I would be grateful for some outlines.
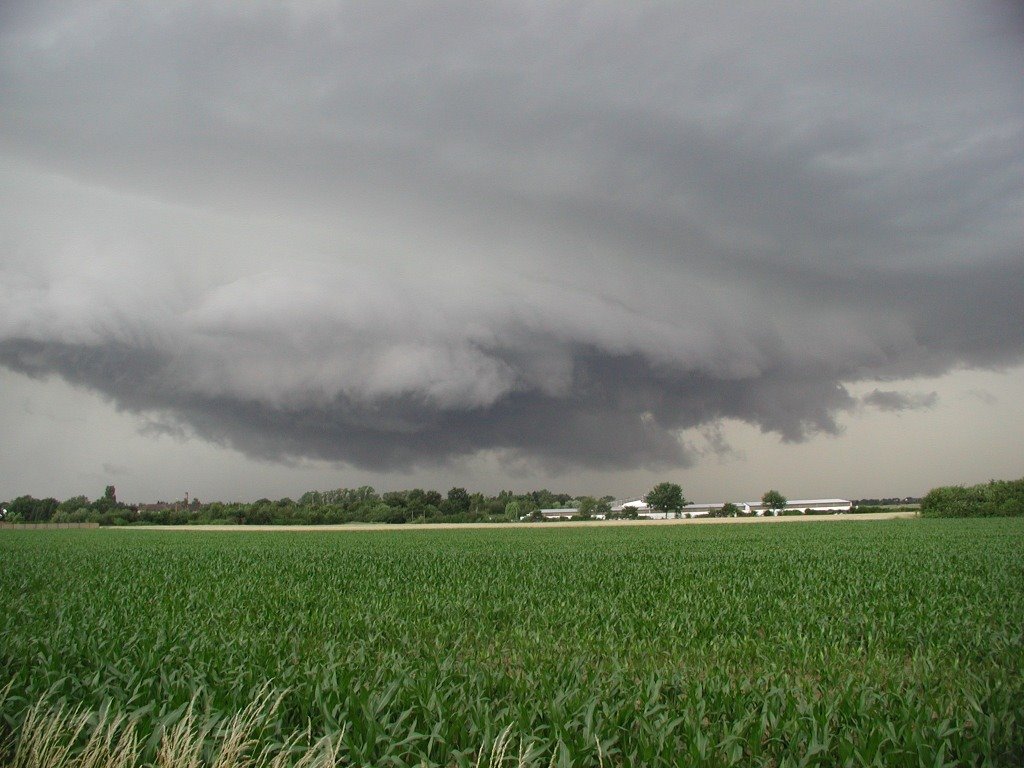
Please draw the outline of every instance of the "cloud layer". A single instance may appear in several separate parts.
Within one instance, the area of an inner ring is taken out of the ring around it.
[[[7,4],[0,20],[1,284],[0,365],[35,375],[57,375],[207,438],[264,458],[319,457],[375,469],[406,468],[492,450],[547,466],[656,467],[691,463],[679,431],[734,417],[791,440],[838,429],[838,415],[857,406],[848,383],[939,374],[957,367],[1009,365],[1024,359],[1024,249],[1024,99],[1019,92],[1020,28],[996,5],[929,2],[849,7],[655,6],[501,3],[389,4],[387,8],[330,3],[126,8],[116,3]],[[887,411],[934,404],[878,388],[864,401]]]

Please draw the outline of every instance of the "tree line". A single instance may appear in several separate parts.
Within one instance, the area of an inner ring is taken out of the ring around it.
[[[149,504],[126,504],[117,500],[115,487],[110,485],[96,501],[81,495],[60,501],[55,498],[36,499],[30,495],[21,496],[1,505],[3,521],[26,523],[71,523],[94,522],[104,525],[150,524],[159,525],[215,524],[266,525],[339,524],[357,522],[398,524],[436,522],[508,522],[522,519],[542,521],[541,509],[563,509],[576,520],[637,518],[640,514],[630,506],[616,513],[612,509],[613,497],[575,496],[543,489],[519,494],[504,490],[492,496],[455,486],[444,495],[435,490],[414,489],[379,493],[371,486],[306,492],[296,500],[285,498],[274,500],[264,498],[253,502],[216,502],[204,504],[197,499]],[[657,484],[643,499],[654,510],[668,516],[681,516],[687,502],[678,484],[666,482]],[[783,509],[787,500],[775,490],[764,495],[764,503]],[[726,503],[721,509],[712,511],[713,516],[735,516],[743,513],[737,505]]]
[[[337,524],[355,522],[391,523],[458,522],[503,522],[529,518],[541,509],[559,508],[579,510],[579,518],[609,514],[613,497],[574,496],[545,489],[520,493],[504,490],[495,495],[488,495],[453,486],[446,495],[434,490],[419,489],[379,492],[370,486],[306,492],[296,500],[287,497],[276,500],[264,498],[251,502],[222,502],[202,503],[197,499],[149,504],[126,504],[117,500],[114,486],[107,486],[103,495],[93,501],[84,496],[77,496],[61,501],[55,498],[36,499],[27,494],[0,505],[5,522],[54,523],[96,522],[103,525],[147,524],[158,525],[213,524]]]
[[[92,500],[82,494],[62,501],[54,498],[37,499],[28,494],[0,504],[0,519],[9,522],[40,523],[71,523],[94,522],[104,525],[148,524],[153,525],[218,524],[337,524],[361,522],[398,524],[436,522],[505,522],[523,519],[543,521],[540,509],[566,509],[577,521],[598,518],[636,518],[640,514],[630,506],[619,512],[612,512],[613,497],[574,496],[544,489],[520,493],[504,490],[493,496],[453,486],[445,495],[435,490],[418,489],[379,492],[370,486],[306,492],[296,500],[287,497],[276,500],[264,498],[251,502],[216,502],[204,504],[197,499],[151,504],[127,504],[117,500],[115,486],[107,485],[102,496]],[[1013,481],[995,481],[971,487],[951,486],[932,489],[921,501],[921,515],[931,517],[966,516],[1024,516],[1024,479]],[[669,517],[682,515],[687,504],[680,485],[663,481],[642,498],[652,509]],[[787,498],[772,488],[761,497],[763,506],[774,514],[797,514],[798,510],[786,510]],[[708,513],[713,517],[733,517],[745,514],[738,505],[728,502]],[[861,504],[859,512],[871,510]]]
[[[110,525],[111,520],[129,511],[130,507],[117,501],[115,487],[107,485],[103,495],[92,501],[84,495],[75,496],[62,501],[52,497],[37,499],[29,495],[20,496],[10,501],[0,504],[0,519],[6,522],[22,523],[77,522],[102,522]]]

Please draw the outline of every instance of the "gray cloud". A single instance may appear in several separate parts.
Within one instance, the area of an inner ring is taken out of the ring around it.
[[[858,406],[845,387],[853,382],[940,374],[955,367],[1009,365],[1024,358],[1024,249],[1024,103],[1019,91],[1020,48],[998,5],[928,2],[847,7],[627,6],[497,3],[391,4],[386,8],[320,4],[132,8],[100,2],[6,4],[0,30],[0,180],[0,279],[6,298],[0,321],[0,365],[35,376],[57,375],[103,394],[164,432],[182,430],[272,461],[320,457],[378,470],[442,463],[483,450],[501,451],[511,466],[680,467],[700,458],[678,438],[682,430],[736,418],[795,442],[817,432],[838,433],[841,414]],[[928,397],[875,390],[864,401],[885,411],[932,405]]]
[[[929,409],[935,406],[938,400],[937,392],[923,393],[910,393],[888,390],[880,390],[876,388],[862,398],[864,403],[880,410],[894,412],[909,410]]]
[[[962,399],[976,400],[986,405],[994,405],[998,402],[998,398],[992,393],[983,389],[970,389],[961,394]]]

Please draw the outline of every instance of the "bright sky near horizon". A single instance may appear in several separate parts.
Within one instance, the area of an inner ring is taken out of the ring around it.
[[[142,4],[10,1],[0,8],[0,497],[98,495],[111,483],[123,500],[275,498],[339,486],[550,489],[630,497],[667,478],[681,483],[690,500],[750,499],[775,486],[791,497],[917,495],[935,485],[1024,476],[1024,16],[1014,3],[931,0],[848,4],[489,2]]]

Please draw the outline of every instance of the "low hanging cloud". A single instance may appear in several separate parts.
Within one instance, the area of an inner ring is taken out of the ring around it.
[[[1010,365],[1024,359],[1024,249],[1024,103],[1019,90],[1020,45],[995,6],[928,2],[786,9],[497,3],[390,4],[386,10],[338,4],[127,9],[103,3],[5,4],[0,30],[2,226],[0,365],[34,376],[56,375],[97,392],[164,431],[184,430],[266,459],[322,458],[379,470],[442,463],[486,450],[553,468],[682,466],[699,459],[679,433],[737,418],[790,441],[839,431],[842,414],[860,405],[845,387],[855,382],[937,375],[957,367]],[[934,406],[936,396],[874,390],[863,402],[886,412]]]
[[[910,393],[888,390],[883,391],[876,388],[862,398],[864,403],[881,411],[896,412],[911,410],[929,409],[934,407],[938,400],[937,392],[923,393]]]

